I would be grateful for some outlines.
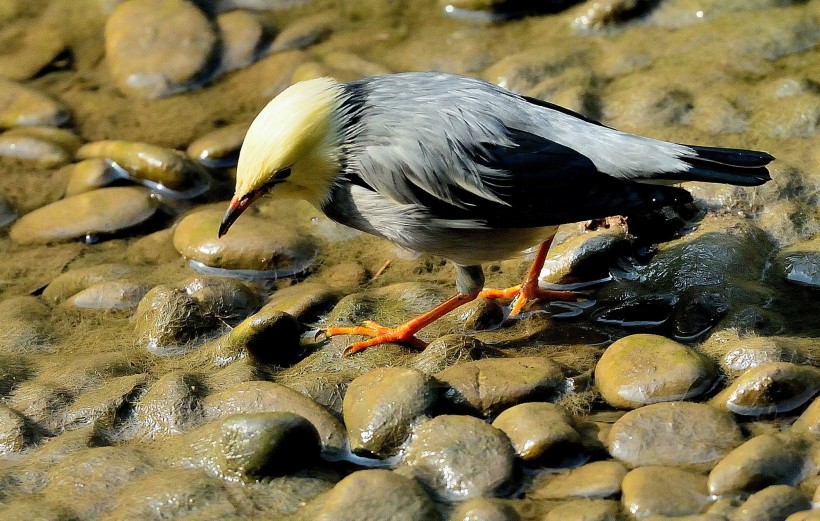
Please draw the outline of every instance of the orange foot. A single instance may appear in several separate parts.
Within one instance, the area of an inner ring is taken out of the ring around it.
[[[409,322],[397,327],[393,328],[383,326],[373,321],[366,321],[360,326],[353,326],[331,327],[327,328],[324,332],[326,336],[347,335],[359,335],[372,337],[367,340],[353,343],[344,349],[343,356],[350,355],[375,345],[387,343],[399,343],[406,344],[417,349],[422,350],[426,349],[427,343],[415,337],[415,331],[408,327]]]
[[[508,318],[515,317],[531,303],[538,300],[555,301],[565,301],[574,302],[578,300],[579,295],[572,291],[551,290],[534,287],[522,284],[503,289],[488,288],[481,291],[479,296],[490,299],[512,299],[512,306]]]

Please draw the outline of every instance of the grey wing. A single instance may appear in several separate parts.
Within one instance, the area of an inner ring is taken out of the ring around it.
[[[643,172],[659,167],[673,170],[679,166],[668,152],[659,158],[640,147],[679,146],[624,134],[550,106],[543,106],[482,81],[435,73],[407,73],[367,79],[350,85],[352,91],[363,100],[355,138],[350,144],[347,174],[350,179],[402,204],[419,205],[438,218],[480,220],[492,227],[524,227],[550,225],[646,209],[689,199],[687,193],[679,189],[635,183]],[[619,168],[605,169],[622,150],[637,147],[630,139],[635,137],[638,149],[620,158]],[[665,159],[670,164],[656,165]]]

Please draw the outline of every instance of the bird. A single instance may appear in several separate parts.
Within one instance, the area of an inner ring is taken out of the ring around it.
[[[415,334],[440,317],[480,296],[512,300],[509,316],[515,316],[536,299],[576,300],[574,292],[540,289],[538,279],[556,230],[561,224],[635,213],[693,201],[690,193],[675,185],[688,180],[755,187],[772,179],[766,167],[775,157],[760,151],[672,143],[623,132],[550,102],[525,96],[479,79],[438,72],[408,72],[374,76],[347,83],[322,77],[295,83],[273,98],[254,119],[240,148],[234,193],[217,233],[221,238],[241,214],[261,196],[305,199],[335,222],[383,238],[412,251],[440,256],[454,264],[456,295],[405,323],[391,328],[371,321],[355,326],[326,327],[325,335],[362,335],[366,339],[350,344],[342,353],[348,355],[378,344],[401,343],[420,348],[426,346]],[[535,257],[521,285],[503,289],[484,288],[483,263],[510,258],[537,246]]]

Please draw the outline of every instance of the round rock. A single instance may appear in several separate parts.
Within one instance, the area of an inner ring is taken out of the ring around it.
[[[263,381],[241,382],[202,400],[202,409],[206,418],[212,419],[242,412],[291,412],[305,418],[311,422],[319,434],[324,453],[340,454],[344,452],[346,447],[346,439],[344,426],[324,408],[305,396],[282,385]]]
[[[521,517],[513,506],[511,501],[492,498],[473,498],[459,504],[452,513],[449,518],[450,521],[520,521]]]
[[[595,368],[595,381],[604,399],[612,406],[630,409],[652,403],[683,400],[698,396],[711,388],[717,376],[716,367],[709,359],[697,352],[679,343],[661,336],[648,334],[639,334],[625,337],[617,341],[607,348]]]
[[[402,462],[407,473],[415,477],[431,490],[444,499],[463,499],[496,494],[508,485],[513,475],[515,452],[508,438],[499,430],[476,418],[467,416],[443,415],[424,422],[417,427],[413,438],[406,448]]]
[[[438,391],[432,378],[415,369],[382,367],[375,369],[353,380],[348,387],[343,403],[343,414],[351,449],[354,453],[367,456],[372,455],[382,458],[396,454],[402,444],[409,435],[414,424],[430,413],[438,395]]]
[[[235,166],[238,160],[238,154],[250,123],[237,123],[216,129],[198,138],[189,145],[186,151],[189,157],[209,167],[224,168]]]
[[[611,455],[631,466],[654,465],[684,465],[710,467],[731,450],[742,442],[743,438],[739,428],[730,416],[704,404],[681,402],[670,402],[650,405],[628,412],[614,423],[608,435],[608,448]]]
[[[151,99],[168,95],[196,85],[210,62],[217,38],[209,20],[193,3],[183,0],[132,0],[119,4],[108,18],[105,28],[105,48],[108,65],[118,87],[124,93]]]
[[[99,283],[82,290],[66,300],[66,305],[80,309],[95,310],[115,310],[135,308],[149,289],[143,284],[127,281],[109,281]]]
[[[787,412],[799,407],[814,397],[820,389],[820,369],[815,367],[784,362],[773,362],[759,365],[742,374],[725,389],[710,400],[709,404],[721,410],[726,410],[740,415],[753,416]]]
[[[811,502],[795,488],[787,485],[773,485],[751,495],[731,516],[731,521],[761,521],[784,520],[792,514],[812,508]]]
[[[187,216],[178,224],[174,236],[174,246],[183,256],[210,267],[232,270],[251,270],[261,272],[267,272],[269,276],[288,276],[306,269],[312,262],[316,254],[317,248],[311,237],[299,233],[288,227],[251,215],[243,215],[231,228],[228,234],[220,239],[217,234],[225,209],[213,208],[196,212]]]
[[[116,187],[101,189],[73,196],[48,205],[23,216],[12,227],[8,236],[17,244],[40,244],[70,240],[101,234],[112,234],[139,225],[155,214],[158,204],[147,189],[135,187]]]
[[[601,499],[580,499],[564,503],[549,511],[543,521],[620,521],[622,518],[620,504],[618,501]]]
[[[354,472],[340,481],[326,496],[320,511],[314,519],[318,521],[365,521],[374,520],[408,521],[427,520],[434,521],[441,519],[431,500],[416,482],[389,470],[372,469]]]
[[[791,430],[798,434],[810,434],[816,436],[820,436],[820,398],[815,398],[813,401],[792,425]]]
[[[70,113],[64,105],[41,92],[19,83],[0,79],[0,128],[7,128],[19,126],[35,126],[39,125],[58,126],[70,120]]]
[[[318,458],[320,447],[319,436],[315,428],[307,419],[289,412],[269,412],[265,413],[235,414],[224,419],[221,423],[220,435],[215,446],[219,452],[216,462],[220,469],[221,477],[234,476],[245,480],[268,476],[285,474],[308,465]]]
[[[786,281],[815,289],[820,289],[820,234],[807,240],[799,241],[780,251],[775,259],[775,267]]]
[[[634,469],[625,475],[622,485],[622,502],[624,509],[639,520],[653,515],[675,517],[699,514],[712,502],[706,487],[706,477],[697,473],[673,467],[655,466],[645,466]]]
[[[549,359],[540,357],[484,359],[455,365],[437,374],[436,378],[450,388],[445,391],[445,398],[457,407],[487,415],[495,413],[522,401],[545,399],[555,392],[556,388],[564,382],[564,376],[560,367]]]
[[[583,465],[579,467],[558,473],[543,473],[537,477],[527,497],[534,499],[561,499],[573,497],[594,498],[606,498],[615,496],[621,492],[621,483],[627,472],[623,465],[616,461],[598,461]]]
[[[799,480],[806,464],[807,443],[799,438],[781,435],[762,434],[749,440],[733,450],[717,463],[710,473],[708,479],[709,492],[717,496],[747,491],[754,491],[764,485],[779,484],[792,484]]]
[[[571,415],[562,407],[551,403],[533,402],[516,405],[505,410],[492,422],[493,426],[506,434],[512,443],[518,457],[527,462],[537,462],[560,463],[566,459],[575,456],[581,440],[579,433],[573,428]]]

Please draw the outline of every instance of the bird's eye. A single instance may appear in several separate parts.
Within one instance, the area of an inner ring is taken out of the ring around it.
[[[289,167],[279,171],[274,174],[273,179],[279,181],[283,180],[287,178],[291,175],[291,168]]]

